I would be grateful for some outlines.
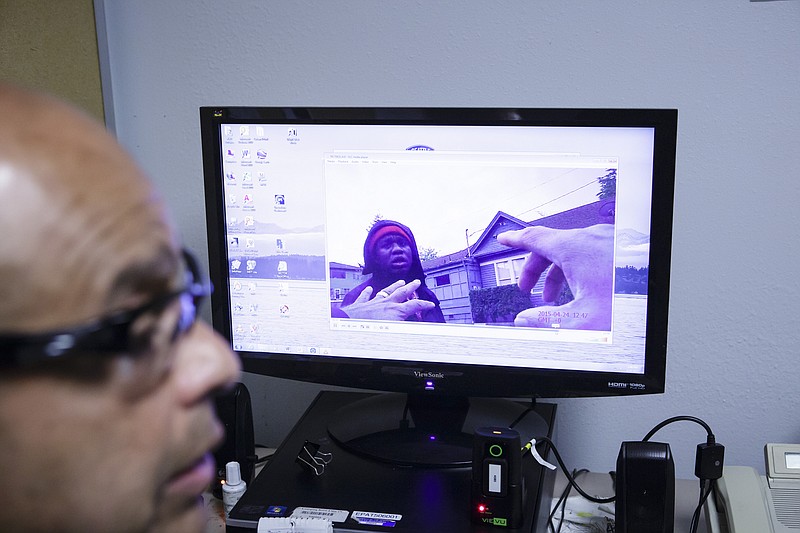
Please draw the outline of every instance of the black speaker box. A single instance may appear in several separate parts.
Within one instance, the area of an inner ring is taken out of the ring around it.
[[[669,445],[664,442],[622,442],[617,462],[615,518],[616,524],[616,533],[672,533],[674,529],[675,482],[674,463]]]
[[[221,481],[225,479],[226,473],[226,464],[231,461],[236,461],[240,464],[242,480],[249,484],[253,480],[256,456],[255,450],[253,420],[251,402],[249,391],[243,383],[237,383],[235,387],[229,391],[216,397],[215,401],[218,416],[223,424],[226,432],[226,437],[224,442],[214,454],[217,471],[216,482],[212,488],[212,492],[216,497],[221,498]]]

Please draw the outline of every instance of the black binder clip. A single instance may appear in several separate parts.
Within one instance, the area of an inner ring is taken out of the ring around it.
[[[326,465],[330,463],[332,459],[332,453],[327,453],[319,452],[320,445],[306,440],[296,458],[295,462],[304,468],[309,470],[318,476],[323,474],[325,469]]]

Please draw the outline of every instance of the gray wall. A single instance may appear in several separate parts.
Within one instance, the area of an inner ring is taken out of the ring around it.
[[[620,441],[639,439],[658,422],[673,415],[692,414],[707,420],[725,446],[727,463],[753,465],[763,471],[762,447],[765,442],[800,442],[800,324],[797,235],[800,231],[798,152],[800,128],[800,2],[608,0],[600,3],[557,0],[487,2],[474,0],[395,2],[373,0],[288,2],[245,0],[227,2],[187,0],[105,1],[110,79],[118,136],[159,185],[171,205],[187,244],[202,254],[206,249],[197,107],[204,105],[324,105],[674,107],[680,109],[667,387],[665,395],[642,398],[560,400],[560,448],[569,465],[603,471],[613,469]],[[319,387],[247,375],[257,415],[257,440],[277,446]],[[680,477],[692,477],[695,445],[706,436],[699,426],[678,423],[657,434],[672,445]]]

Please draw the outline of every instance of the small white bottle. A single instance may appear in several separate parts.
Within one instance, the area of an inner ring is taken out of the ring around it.
[[[223,501],[225,516],[227,518],[231,510],[242,496],[246,490],[246,484],[241,478],[241,472],[239,463],[235,461],[231,461],[226,464],[226,478],[225,482],[222,486]]]

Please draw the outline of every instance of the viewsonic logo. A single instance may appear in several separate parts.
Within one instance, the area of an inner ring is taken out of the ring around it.
[[[440,372],[434,372],[414,371],[414,376],[418,378],[429,379],[444,379],[444,374]]]

